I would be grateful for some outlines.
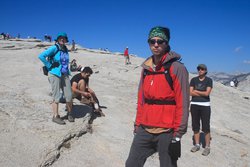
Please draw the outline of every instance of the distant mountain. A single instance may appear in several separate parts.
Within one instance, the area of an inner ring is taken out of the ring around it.
[[[238,84],[237,89],[242,90],[240,91],[245,91],[250,92],[250,73],[245,73],[231,74],[223,72],[210,72],[206,75],[209,77],[213,79],[213,81],[218,82],[226,86],[230,86],[230,81],[234,80],[232,79],[236,79],[238,80]],[[191,76],[195,75],[196,77],[197,73],[191,72],[192,75]]]
[[[218,72],[214,73],[208,73],[208,76],[212,78],[215,81],[222,83],[223,85],[230,86],[230,81],[234,80],[232,79],[237,79],[239,83],[238,84],[237,88],[243,91],[249,91],[250,93],[250,73],[231,74],[226,73],[222,72]]]

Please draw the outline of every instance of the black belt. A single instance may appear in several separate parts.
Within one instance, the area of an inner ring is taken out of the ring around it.
[[[175,100],[157,100],[149,99],[145,99],[145,103],[152,105],[152,104],[161,105],[176,105],[176,104]]]

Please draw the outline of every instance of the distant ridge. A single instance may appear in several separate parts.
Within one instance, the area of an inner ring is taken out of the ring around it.
[[[22,47],[18,47],[18,42],[24,43],[25,42],[30,42],[37,43],[39,44],[35,44],[34,47],[43,47],[45,48],[54,45],[55,43],[54,41],[50,42],[44,41],[40,39],[32,38],[13,38],[6,40],[4,40],[0,38],[0,41],[4,42],[2,43],[4,44],[0,46],[0,50],[16,50],[21,49],[26,47],[23,47],[23,44],[21,45]],[[123,53],[119,52],[111,52],[107,50],[106,51],[101,49],[87,48],[82,47],[81,45],[77,44],[76,46],[77,50],[83,50],[96,53],[106,54],[123,55]],[[129,54],[130,56],[137,57],[137,55],[133,54]],[[66,44],[70,49],[72,45],[68,43],[69,44]],[[31,49],[30,43],[28,48]],[[12,43],[15,42],[15,44]]]
[[[238,80],[239,82],[238,86],[237,88],[242,91],[249,91],[250,93],[250,72],[248,73],[234,74],[230,74],[222,72],[216,72],[214,73],[208,73],[208,76],[212,78],[215,81],[222,83],[223,85],[230,86],[230,80],[231,82],[234,78]]]

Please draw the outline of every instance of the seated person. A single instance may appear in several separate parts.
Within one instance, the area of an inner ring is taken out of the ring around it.
[[[78,66],[75,59],[73,59],[70,63],[70,70],[71,72],[80,71],[82,67],[81,65]]]
[[[94,111],[94,112],[98,113],[102,116],[105,116],[101,109],[100,108],[99,101],[96,96],[94,91],[89,87],[89,78],[93,72],[91,68],[89,67],[85,67],[81,69],[81,72],[72,77],[71,82],[72,91],[73,97],[74,98],[78,99],[82,103],[89,105],[91,105]]]

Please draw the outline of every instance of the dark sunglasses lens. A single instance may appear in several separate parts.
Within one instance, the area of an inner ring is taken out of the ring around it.
[[[153,39],[149,40],[150,45],[151,44],[155,44],[156,42],[159,46],[159,44],[162,44],[166,41],[162,40],[158,40]]]
[[[159,40],[158,39],[157,44],[163,44],[164,42],[164,40]]]
[[[155,44],[156,42],[156,40],[152,39],[150,40],[149,41],[150,44]]]
[[[198,71],[202,70],[200,71],[202,71],[206,70],[203,68],[198,68]]]

